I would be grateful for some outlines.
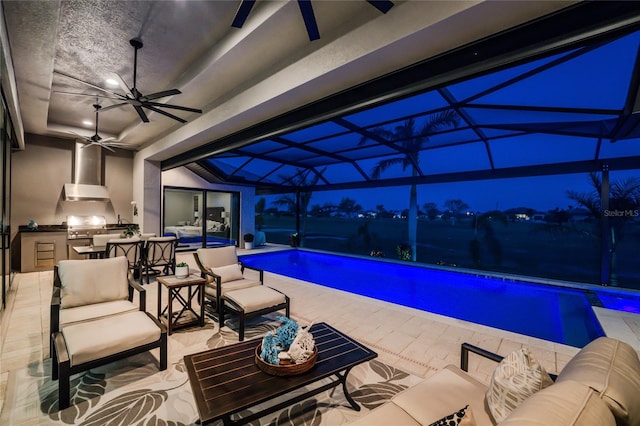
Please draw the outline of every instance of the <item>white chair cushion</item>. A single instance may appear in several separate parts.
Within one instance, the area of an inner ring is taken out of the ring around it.
[[[61,260],[58,264],[58,272],[61,283],[61,309],[107,302],[111,301],[128,299],[128,263],[126,258],[122,257],[103,259],[71,260]]]
[[[215,274],[221,277],[221,283],[224,283],[243,279],[243,274],[240,265],[236,263],[224,266],[211,268],[211,271]]]
[[[260,281],[253,280],[249,279],[243,279],[225,283],[221,285],[221,295],[223,295],[230,291],[253,287],[257,286],[261,286]],[[210,296],[216,297],[216,285],[211,283],[205,286],[205,293]]]
[[[96,235],[94,236],[92,241],[94,246],[105,246],[108,241],[112,239],[117,239],[121,238],[121,234],[117,233],[119,234],[102,234]]]
[[[143,312],[138,311],[105,317],[94,321],[76,323],[61,327],[72,366],[81,364],[157,341],[160,337],[161,331],[157,324]]]
[[[119,301],[114,301],[96,304],[80,306],[60,310],[59,325],[69,325],[76,322],[102,318],[107,316],[121,314],[127,312],[136,311],[140,308],[128,300],[117,300]]]
[[[244,312],[249,313],[262,309],[284,303],[286,300],[285,295],[269,287],[262,285],[238,290],[229,291],[224,294],[223,298],[232,302]]]
[[[208,248],[205,249],[201,248],[196,251],[203,266],[211,268],[229,265],[238,263],[236,248],[235,246],[222,246],[224,247]]]

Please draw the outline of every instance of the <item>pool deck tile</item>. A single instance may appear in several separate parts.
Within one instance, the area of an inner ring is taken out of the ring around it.
[[[448,364],[460,365],[460,343],[468,342],[504,356],[520,347],[528,347],[550,373],[558,373],[579,349],[573,347],[526,336],[377,300],[266,272],[264,284],[286,293],[291,298],[291,316],[304,325],[316,322],[327,322],[379,353],[380,360],[421,377],[427,377]],[[0,408],[3,403],[7,372],[14,369],[23,368],[33,359],[42,359],[48,356],[48,322],[52,272],[19,274],[20,282],[11,306],[1,322],[3,342],[0,357]],[[606,334],[629,343],[640,355],[640,315],[600,308],[593,308]],[[483,383],[487,383],[496,366],[494,362],[472,355],[470,359],[470,373]],[[184,261],[197,270],[192,253],[178,253],[178,261]],[[38,322],[31,320],[39,316]]]

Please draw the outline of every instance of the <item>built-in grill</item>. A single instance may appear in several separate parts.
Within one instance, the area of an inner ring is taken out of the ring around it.
[[[68,240],[88,239],[92,239],[94,235],[101,234],[106,234],[107,232],[106,220],[104,216],[67,216],[67,236]]]

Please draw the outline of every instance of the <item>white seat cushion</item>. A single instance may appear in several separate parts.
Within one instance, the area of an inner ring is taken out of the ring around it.
[[[221,289],[221,295],[225,295],[227,292],[232,291],[259,286],[261,286],[260,281],[253,280],[249,279],[242,279],[235,281],[229,282],[222,284]],[[215,284],[207,284],[205,287],[205,293],[212,297],[216,297],[216,289]]]
[[[92,321],[76,323],[62,327],[62,331],[72,367],[81,364],[157,341],[160,339],[161,331],[157,324],[143,312],[138,311],[105,317]]]
[[[486,386],[455,366],[448,365],[417,385],[406,390],[393,397],[392,402],[408,413],[420,424],[427,425],[458,410],[467,405],[472,409],[475,422],[477,426],[495,426],[485,407],[485,394],[487,390]]]
[[[61,308],[63,309],[118,300],[127,300],[129,295],[128,272],[128,263],[125,257],[118,257],[105,259],[69,260],[61,260],[58,264],[58,273],[61,283]]]
[[[286,299],[285,295],[275,290],[265,286],[261,285],[259,286],[231,291],[224,294],[223,298],[232,302],[241,309],[244,313],[250,313],[258,310],[285,303]]]
[[[363,417],[349,424],[349,426],[387,426],[391,425],[398,426],[423,426],[418,422],[409,414],[393,403],[389,402],[379,406]]]
[[[59,321],[60,325],[69,325],[76,322],[102,318],[107,316],[120,314],[139,310],[139,307],[127,300],[119,300],[104,303],[80,306],[60,310],[60,316]]]

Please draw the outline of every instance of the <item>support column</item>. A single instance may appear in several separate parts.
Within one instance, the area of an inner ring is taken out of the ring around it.
[[[602,165],[602,181],[600,197],[601,201],[600,211],[601,237],[601,265],[600,272],[601,276],[600,281],[602,286],[607,286],[610,284],[611,264],[611,236],[610,221],[608,213],[609,211],[609,195],[610,191],[609,174],[609,168],[607,164]]]

